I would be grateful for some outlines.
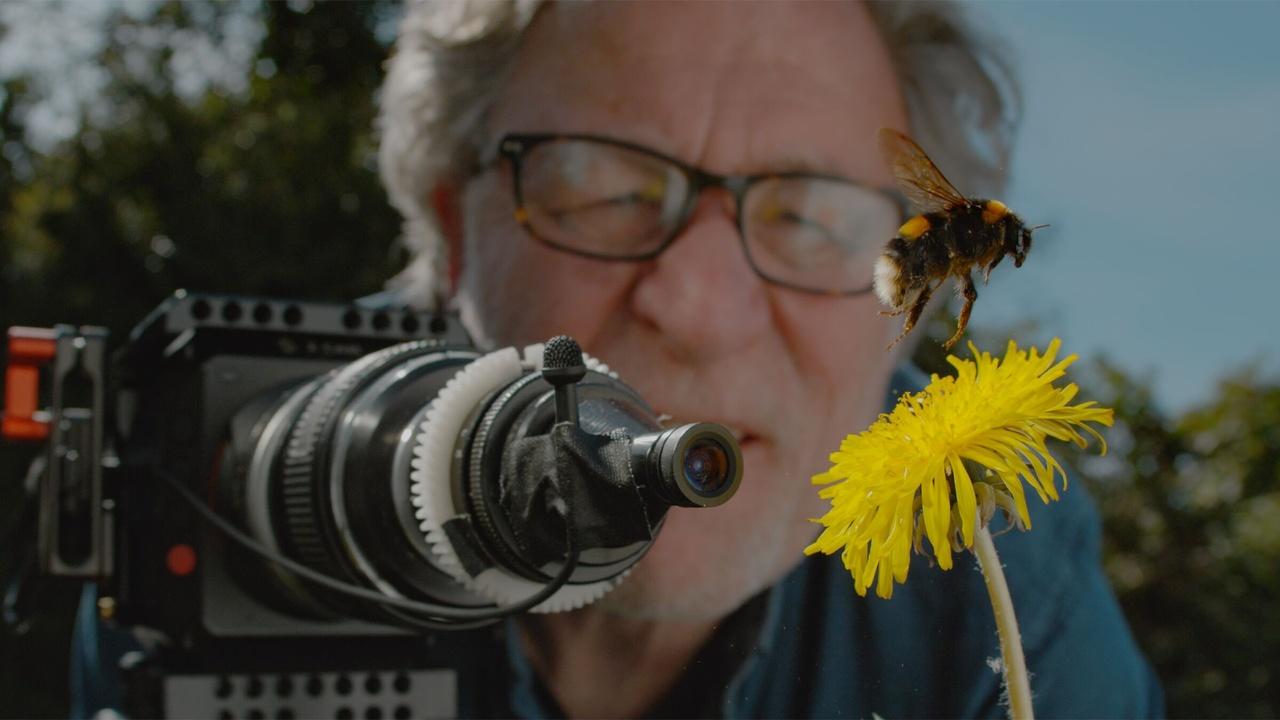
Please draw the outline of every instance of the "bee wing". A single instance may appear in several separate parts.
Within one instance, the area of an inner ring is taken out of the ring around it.
[[[951,184],[921,148],[906,134],[887,128],[882,128],[878,134],[880,149],[901,190],[919,211],[924,212],[944,210],[968,204],[968,200]]]

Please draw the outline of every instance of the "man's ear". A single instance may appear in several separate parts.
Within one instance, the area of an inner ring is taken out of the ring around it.
[[[457,292],[462,269],[463,257],[463,232],[460,191],[456,185],[448,182],[441,182],[432,190],[430,199],[445,245],[443,249],[446,253],[448,288],[448,296],[453,297]]]

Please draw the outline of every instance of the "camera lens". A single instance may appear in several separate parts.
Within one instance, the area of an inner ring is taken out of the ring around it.
[[[686,452],[683,463],[684,478],[698,494],[713,496],[719,493],[730,479],[730,464],[728,455],[723,447],[714,437],[704,437],[695,441]]]
[[[736,493],[742,476],[742,454],[736,441],[729,429],[714,423],[694,423],[635,437],[632,450],[639,477],[646,478],[645,482],[665,503],[687,507],[708,507],[723,504]]]

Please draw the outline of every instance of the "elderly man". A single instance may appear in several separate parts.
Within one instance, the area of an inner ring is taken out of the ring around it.
[[[1006,84],[988,52],[946,6],[845,4],[503,4],[452,2],[411,6],[404,21],[382,100],[382,171],[419,257],[399,280],[401,291],[418,304],[452,303],[482,343],[517,346],[561,333],[571,334],[668,416],[722,422],[740,434],[746,468],[742,489],[728,505],[710,512],[673,510],[654,548],[621,586],[596,604],[572,613],[526,618],[509,626],[507,680],[461,701],[463,714],[589,716],[1000,716],[1000,677],[986,662],[1000,654],[981,579],[964,565],[948,574],[921,567],[891,601],[858,598],[838,560],[801,560],[822,509],[808,480],[844,434],[862,429],[883,409],[893,370],[905,357],[884,351],[895,331],[869,292],[876,253],[903,218],[874,139],[882,126],[912,131],[968,191],[996,187],[1008,143]],[[1142,716],[1161,713],[1160,691],[1134,645],[1097,564],[1097,519],[1082,491],[1074,487],[1059,506],[1036,515],[1036,533],[1000,539],[1021,617],[1039,713],[1045,716]]]

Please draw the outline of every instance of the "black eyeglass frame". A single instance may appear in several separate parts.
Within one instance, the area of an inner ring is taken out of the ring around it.
[[[748,264],[757,275],[771,284],[808,294],[845,297],[864,294],[872,290],[873,283],[853,290],[819,290],[772,277],[758,266],[747,243],[744,213],[744,199],[752,186],[765,180],[798,179],[813,179],[839,182],[881,193],[898,207],[900,216],[904,221],[909,213],[905,196],[895,190],[860,183],[838,175],[800,171],[777,172],[746,175],[719,175],[691,165],[679,159],[631,142],[594,134],[514,133],[505,135],[499,141],[497,159],[505,158],[511,163],[513,191],[516,208],[516,220],[532,238],[558,250],[603,261],[633,262],[653,259],[663,253],[685,229],[703,191],[709,188],[723,188],[733,196],[735,208],[735,222],[740,243]],[[530,224],[521,181],[523,162],[525,155],[539,145],[555,141],[584,141],[610,145],[663,161],[673,166],[684,175],[688,184],[684,204],[680,211],[679,220],[668,235],[652,250],[635,255],[605,255],[559,244],[539,234]]]

